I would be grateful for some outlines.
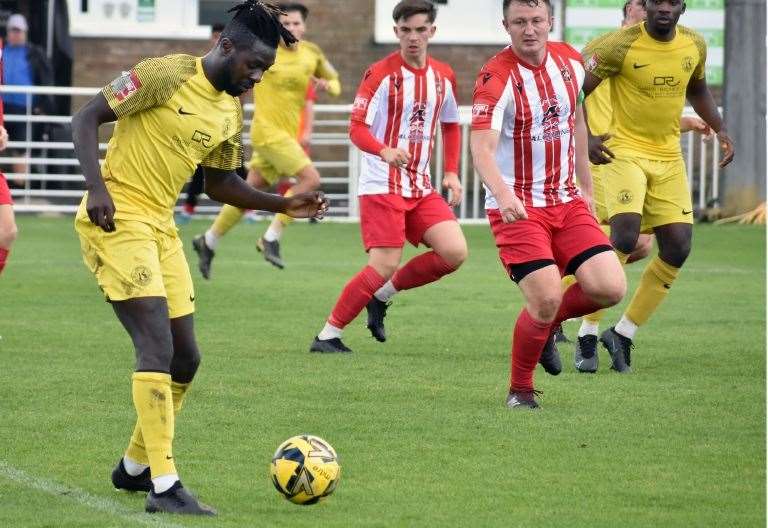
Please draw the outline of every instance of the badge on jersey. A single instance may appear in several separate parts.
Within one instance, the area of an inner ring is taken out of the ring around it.
[[[353,103],[352,110],[355,111],[366,111],[368,106],[369,100],[366,98],[357,95]]]
[[[122,75],[114,80],[110,85],[113,93],[118,102],[122,102],[134,93],[138,91],[142,84],[137,74],[134,70],[122,72]]]
[[[472,107],[472,117],[480,117],[487,116],[489,112],[489,105],[481,103],[475,103]]]
[[[589,72],[593,72],[597,67],[599,62],[599,58],[597,54],[593,54],[590,58],[586,63],[585,66],[585,70]]]

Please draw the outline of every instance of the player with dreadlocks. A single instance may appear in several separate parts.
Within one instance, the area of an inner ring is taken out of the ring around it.
[[[304,193],[287,198],[254,190],[234,172],[242,163],[241,131],[243,114],[237,96],[253,87],[275,60],[278,42],[294,43],[294,38],[279,22],[280,12],[270,5],[252,0],[238,4],[217,45],[205,56],[172,55],[144,60],[108,85],[72,118],[73,139],[88,191],[80,205],[75,224],[80,240],[84,259],[133,342],[137,365],[132,377],[132,396],[138,419],[127,449],[112,474],[112,482],[117,489],[147,492],[146,511],[214,516],[215,511],[200,502],[180,484],[172,450],[176,417],[201,360],[192,325],[195,295],[189,269],[173,219],[173,207],[185,182],[198,164],[204,168],[206,193],[215,200],[249,209],[258,209],[300,217],[322,216],[328,205],[321,192]],[[98,159],[98,128],[102,123],[117,121],[102,169]]]

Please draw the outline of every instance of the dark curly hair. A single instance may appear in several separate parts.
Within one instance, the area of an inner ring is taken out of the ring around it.
[[[289,31],[283,27],[280,21],[280,16],[284,14],[279,8],[272,4],[258,0],[246,0],[227,11],[234,14],[232,20],[226,25],[222,33],[221,38],[228,38],[237,48],[250,47],[253,43],[254,39],[258,39],[268,46],[276,48],[281,39],[287,46],[297,41]]]

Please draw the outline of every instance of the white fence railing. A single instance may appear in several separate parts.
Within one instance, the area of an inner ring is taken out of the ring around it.
[[[74,212],[84,192],[84,184],[69,132],[70,115],[33,115],[29,112],[21,115],[5,114],[5,122],[23,122],[24,138],[11,137],[8,149],[0,154],[0,165],[11,185],[11,191],[17,212]],[[315,105],[315,126],[311,141],[313,161],[323,177],[323,187],[331,203],[330,217],[353,219],[358,216],[357,199],[357,179],[360,163],[360,152],[350,141],[347,134],[347,125],[351,105]],[[682,145],[695,209],[701,210],[719,199],[719,152],[714,142],[691,133],[683,134]],[[484,190],[479,176],[472,166],[469,144],[470,107],[460,107],[462,136],[461,147],[460,176],[464,185],[461,205],[457,207],[456,214],[463,222],[484,219]],[[33,96],[42,94],[67,97],[92,96],[99,92],[96,88],[35,87],[0,86],[0,92],[25,93],[29,102]],[[441,190],[443,156],[441,139],[438,135],[433,164],[433,184]],[[249,145],[249,128],[254,106],[247,104],[245,108],[244,145]],[[220,205],[204,198],[198,207],[198,212],[211,214],[218,211]],[[103,155],[107,144],[100,143],[99,148]]]

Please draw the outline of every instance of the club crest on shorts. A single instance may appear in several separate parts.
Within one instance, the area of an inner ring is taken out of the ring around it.
[[[147,286],[151,282],[152,278],[152,274],[151,270],[147,266],[139,265],[133,269],[131,274],[131,278],[134,284],[140,287]]]
[[[633,193],[629,190],[625,189],[618,192],[617,198],[618,202],[625,205],[631,203],[633,199]]]

